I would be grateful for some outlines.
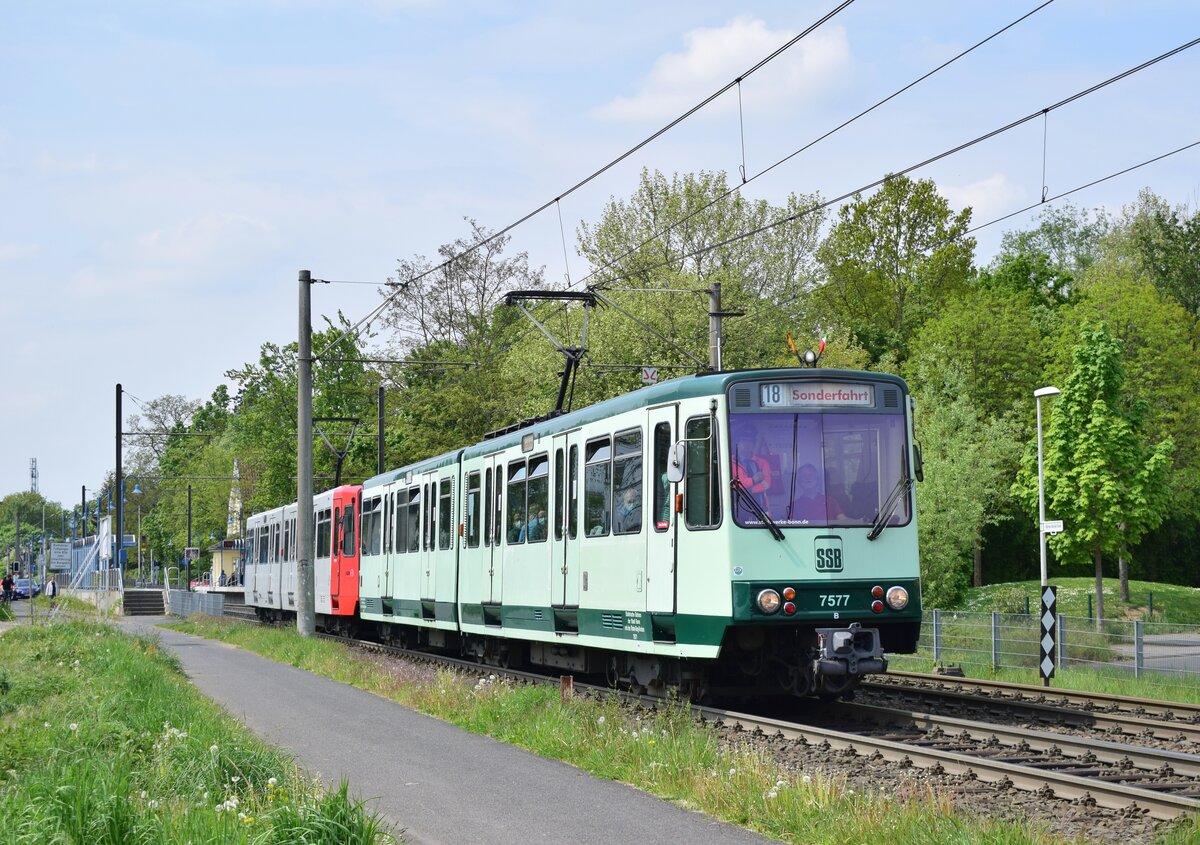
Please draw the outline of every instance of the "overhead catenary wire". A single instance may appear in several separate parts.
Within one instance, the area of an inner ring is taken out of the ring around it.
[[[637,245],[596,268],[579,280],[581,285],[631,255],[737,192],[744,186],[767,174],[837,133],[958,61],[1050,5],[1055,0],[1046,0],[1037,6],[898,89],[829,130],[786,155],[762,170],[749,177],[742,173],[742,184],[733,186],[708,202],[653,233]]]
[[[875,180],[838,196],[688,252],[663,261],[603,280],[595,285],[604,285],[641,275],[681,261],[693,258],[791,222],[830,207],[899,177],[921,169],[1021,126],[1045,113],[1059,109],[1195,46],[1200,43],[1200,38],[1196,38],[1129,69],[1059,100],[1043,109],[1039,109],[990,131]]]
[[[432,274],[442,270],[509,232],[586,185],[660,137],[778,57],[853,3],[855,0],[843,0],[840,4],[822,16],[784,44],[729,82],[650,135],[546,202],[466,249],[415,276],[394,285],[397,289],[367,315],[348,329],[338,338],[312,357],[320,358],[331,348],[375,319],[392,300],[408,286]]]
[[[1199,146],[1200,139],[1092,180],[995,218],[968,228],[958,235],[944,240],[929,248],[935,250],[964,237],[1022,214],[1100,184]],[[771,307],[779,308],[781,304],[772,300],[765,300],[747,314],[750,319]]]

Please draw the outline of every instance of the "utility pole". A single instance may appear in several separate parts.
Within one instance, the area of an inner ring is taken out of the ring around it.
[[[297,574],[298,578],[297,629],[302,638],[315,635],[315,600],[313,558],[313,533],[312,444],[312,360],[311,337],[311,272],[303,269],[299,274],[298,349],[297,368],[298,393],[297,402],[298,447],[297,452]]]
[[[115,476],[114,495],[116,499],[116,565],[118,569],[119,588],[123,593],[124,575],[124,570],[121,559],[124,535],[123,529],[124,507],[122,443],[122,385],[118,382],[115,387],[115,430],[116,434],[115,455]]]
[[[385,397],[384,388],[382,385],[378,388],[377,397],[377,473],[382,474],[385,470],[385,436],[384,427]]]
[[[86,489],[86,485],[81,485],[81,537],[86,545],[87,532],[86,528],[87,514]]]
[[[190,560],[188,557],[193,542],[192,529],[192,485],[189,483],[187,494],[187,546],[185,549],[185,591],[190,590]]]
[[[721,372],[723,368],[722,353],[722,319],[729,317],[739,317],[744,316],[746,312],[736,311],[721,311],[721,283],[715,282],[708,290],[709,298],[709,369],[714,372]]]

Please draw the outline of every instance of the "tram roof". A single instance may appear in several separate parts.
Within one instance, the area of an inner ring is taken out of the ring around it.
[[[705,373],[667,380],[508,432],[498,437],[473,444],[377,475],[364,481],[364,486],[376,486],[404,479],[410,473],[414,475],[454,464],[460,459],[495,453],[519,443],[527,434],[542,435],[565,431],[615,415],[640,408],[686,399],[724,394],[730,384],[748,379],[802,379],[813,380],[868,379],[872,381],[893,383],[907,394],[907,384],[899,377],[889,373],[817,368],[766,368]]]

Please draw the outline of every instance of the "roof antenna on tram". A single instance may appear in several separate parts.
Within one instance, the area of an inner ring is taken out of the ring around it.
[[[789,331],[786,336],[788,346],[795,356],[800,367],[808,367],[812,368],[816,367],[824,353],[826,346],[826,339],[822,338],[819,343],[817,350],[808,349],[801,353],[795,343],[792,335]]]

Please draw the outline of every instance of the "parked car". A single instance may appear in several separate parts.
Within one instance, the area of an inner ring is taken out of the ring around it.
[[[24,577],[14,579],[14,598],[19,599],[23,599],[30,598],[32,592],[33,597],[41,594],[41,587],[30,578]]]

